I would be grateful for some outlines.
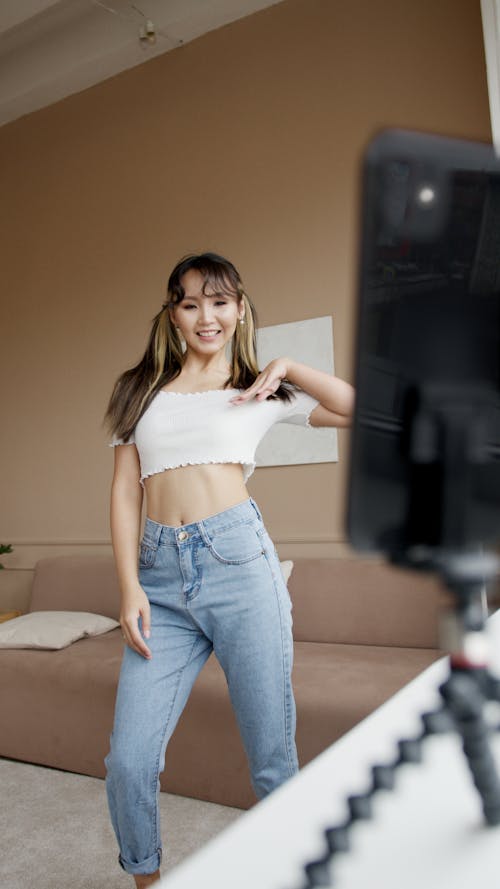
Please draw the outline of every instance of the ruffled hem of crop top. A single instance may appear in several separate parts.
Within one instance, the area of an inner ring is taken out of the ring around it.
[[[108,446],[135,444],[139,454],[141,470],[140,482],[152,475],[183,466],[224,463],[240,463],[243,468],[244,482],[255,470],[255,450],[267,431],[276,423],[285,422],[310,428],[310,414],[320,402],[302,390],[295,391],[290,403],[279,399],[252,400],[239,404],[231,404],[230,399],[242,389],[230,388],[188,393],[160,390],[140,419],[127,442],[115,437]]]

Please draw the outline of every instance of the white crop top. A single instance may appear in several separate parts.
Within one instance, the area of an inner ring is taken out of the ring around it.
[[[310,413],[320,403],[304,391],[294,392],[290,403],[277,399],[258,401],[254,398],[247,402],[230,405],[229,400],[242,390],[232,389],[182,393],[159,390],[140,419],[126,444],[135,444],[139,453],[142,486],[145,478],[168,469],[189,465],[216,463],[241,463],[245,482],[255,469],[255,450],[265,434],[275,423],[283,422],[309,426]],[[123,445],[123,440],[116,438],[110,442],[110,446]]]

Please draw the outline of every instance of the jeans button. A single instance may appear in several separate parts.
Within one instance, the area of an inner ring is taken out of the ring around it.
[[[180,531],[178,535],[178,539],[181,541],[183,541],[188,538],[189,534],[185,531]]]

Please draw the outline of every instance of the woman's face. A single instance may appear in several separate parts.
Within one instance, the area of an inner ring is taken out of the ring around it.
[[[222,293],[218,293],[208,284],[203,294],[204,277],[198,270],[190,269],[182,276],[181,281],[185,294],[184,299],[169,311],[171,319],[185,339],[186,348],[202,354],[212,354],[224,348],[233,335],[237,324],[244,313],[243,304],[239,304],[237,297]]]

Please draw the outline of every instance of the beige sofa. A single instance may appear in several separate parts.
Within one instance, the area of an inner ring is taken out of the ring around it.
[[[293,603],[295,649],[293,678],[297,708],[297,746],[302,767],[439,657],[436,621],[441,596],[435,581],[368,561],[345,559],[317,559],[297,558],[288,584]],[[0,650],[0,756],[8,757],[99,777],[105,776],[104,761],[112,725],[115,694],[123,648],[120,628],[99,636],[82,639],[61,650]],[[200,674],[167,751],[165,771],[161,775],[161,788],[170,792],[246,809],[255,802],[245,757],[228,696],[224,675],[213,654]],[[29,611],[52,610],[90,611],[118,618],[119,596],[112,557],[63,556],[37,562]]]

